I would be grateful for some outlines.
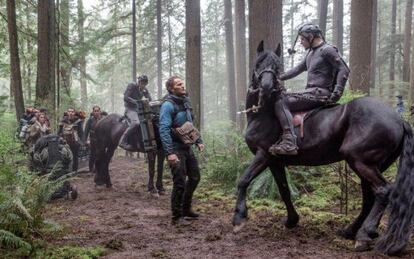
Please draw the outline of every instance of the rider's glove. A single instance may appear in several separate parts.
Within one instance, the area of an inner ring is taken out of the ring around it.
[[[340,98],[341,100],[342,93],[340,91],[336,91],[336,89],[331,95],[329,98],[329,102],[331,103],[335,103],[339,101]]]

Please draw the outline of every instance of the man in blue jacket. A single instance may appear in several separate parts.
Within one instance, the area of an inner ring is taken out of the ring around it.
[[[169,94],[165,98],[165,100],[160,109],[160,114],[159,129],[162,143],[173,177],[173,188],[171,196],[172,224],[183,225],[191,224],[191,219],[196,219],[200,216],[192,210],[192,196],[200,180],[200,172],[197,160],[193,152],[190,144],[184,144],[178,136],[173,133],[173,129],[180,127],[187,122],[192,122],[194,117],[191,112],[191,104],[189,99],[186,95],[185,85],[182,79],[176,76],[167,79],[166,86]],[[195,142],[201,153],[204,149],[204,145],[200,137]]]

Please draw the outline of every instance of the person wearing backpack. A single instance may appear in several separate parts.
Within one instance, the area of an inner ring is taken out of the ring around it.
[[[75,109],[69,108],[64,115],[62,119],[59,124],[58,135],[64,139],[68,144],[73,155],[73,165],[72,170],[76,172],[78,169],[78,156],[83,137],[83,120],[76,113]]]
[[[189,225],[192,219],[196,219],[200,216],[192,210],[192,200],[193,194],[200,180],[200,172],[197,159],[194,154],[191,147],[194,143],[202,153],[205,147],[203,143],[199,132],[192,124],[194,117],[192,113],[191,103],[186,93],[185,85],[182,79],[177,76],[173,76],[166,81],[166,87],[169,94],[165,97],[160,109],[159,129],[161,140],[173,178],[173,188],[171,196],[172,225]]]
[[[75,200],[78,196],[78,192],[76,186],[66,179],[64,180],[65,175],[70,174],[72,170],[72,162],[73,158],[70,148],[62,138],[54,134],[50,134],[41,137],[37,140],[33,148],[33,152],[31,154],[30,167],[32,171],[36,172],[40,175],[44,175],[49,174],[47,178],[51,181],[58,181],[63,185],[57,188],[50,198],[52,200],[66,197]]]

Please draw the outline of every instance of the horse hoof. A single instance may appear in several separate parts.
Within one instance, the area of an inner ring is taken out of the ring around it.
[[[100,184],[95,184],[95,189],[100,190],[100,189],[104,189],[106,187],[104,185]]]
[[[339,236],[348,240],[355,240],[356,233],[353,233],[353,232],[346,229],[341,229],[337,231],[336,230],[336,234]]]
[[[299,217],[292,219],[287,218],[286,220],[285,218],[284,225],[285,227],[289,229],[296,227],[299,220]]]
[[[159,195],[157,191],[153,192],[155,191],[149,191],[150,195],[155,198],[159,198]]]
[[[371,250],[370,243],[369,241],[364,241],[360,240],[355,242],[355,251],[360,252],[367,251]]]
[[[244,222],[240,223],[240,224],[233,227],[233,233],[236,234],[241,232],[245,225],[245,222]]]
[[[371,230],[373,231],[366,231],[368,232],[368,236],[372,239],[375,239],[379,237],[379,233],[375,230]]]

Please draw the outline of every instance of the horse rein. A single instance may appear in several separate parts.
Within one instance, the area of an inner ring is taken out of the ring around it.
[[[237,114],[247,113],[254,112],[252,113],[257,113],[262,106],[263,105],[263,101],[261,92],[261,88],[257,88],[253,90],[255,91],[259,90],[259,97],[258,104],[251,107],[242,111],[237,112]],[[280,81],[279,80],[275,71],[269,67],[264,69],[258,73],[257,71],[254,71],[254,74],[257,79],[260,79],[263,73],[271,73],[276,81]],[[274,91],[276,91],[276,89],[271,90]]]

